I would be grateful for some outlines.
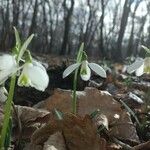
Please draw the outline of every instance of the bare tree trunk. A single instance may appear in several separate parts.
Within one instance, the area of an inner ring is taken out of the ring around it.
[[[43,15],[43,19],[42,26],[43,32],[42,30],[43,34],[42,32],[43,36],[42,41],[42,46],[43,52],[47,53],[48,51],[48,32],[47,19],[46,10],[45,5],[45,1],[43,1],[42,5]]]
[[[67,47],[69,40],[69,35],[71,24],[71,19],[73,12],[74,4],[74,0],[71,0],[71,4],[70,8],[67,8],[66,1],[67,0],[64,0],[63,6],[64,8],[64,18],[65,22],[64,33],[62,45],[60,53],[60,55],[65,55],[67,52]]]
[[[10,47],[10,43],[8,46],[8,36],[10,28],[10,24],[9,17],[10,13],[9,6],[9,2],[10,4],[9,0],[7,0],[6,12],[4,12],[4,7],[3,9],[4,4],[3,6],[3,0],[2,3],[1,13],[2,21],[2,29],[1,33],[0,48],[1,50],[5,50],[9,48],[7,47]]]
[[[19,19],[20,7],[20,0],[14,0],[12,1],[13,7],[13,24],[12,22],[13,26],[15,26],[17,29]]]
[[[130,10],[131,5],[133,1],[134,0],[125,0],[124,6],[123,8],[123,12],[122,16],[121,21],[120,29],[117,42],[117,46],[116,50],[114,54],[114,57],[116,61],[122,61],[122,51],[121,53],[122,47],[122,43],[124,35],[124,34],[126,27],[127,23]]]
[[[142,1],[143,0],[140,0],[136,1],[136,6],[135,4],[134,10],[132,16],[132,25],[130,37],[129,38],[128,47],[127,51],[128,49],[127,55],[130,56],[132,55],[133,51],[133,46],[134,34],[135,20],[135,14],[137,9],[139,5]]]
[[[101,52],[101,56],[104,57],[105,55],[104,45],[103,41],[104,37],[103,39],[103,33],[104,19],[104,11],[105,9],[104,0],[101,0],[101,13],[102,11],[101,19],[100,32],[100,43],[99,47]]]
[[[38,0],[35,0],[34,10],[31,23],[29,30],[28,36],[32,34],[32,32],[33,34],[36,28],[36,22],[38,9]]]
[[[148,13],[146,15],[141,18],[140,23],[140,27],[138,32],[137,33],[137,37],[135,41],[134,52],[133,51],[134,56],[138,56],[139,54],[138,48],[141,40],[141,38],[143,31],[146,20]]]

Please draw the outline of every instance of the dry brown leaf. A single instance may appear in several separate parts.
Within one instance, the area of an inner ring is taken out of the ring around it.
[[[13,112],[13,140],[15,141],[21,139],[30,139],[30,138],[34,131],[38,128],[43,124],[49,121],[51,116],[51,113],[47,111],[33,108],[24,106],[15,106],[15,108]]]
[[[57,132],[62,130],[59,129],[59,128],[57,120],[53,119],[54,120],[50,120],[50,122],[45,125],[38,130],[36,130],[32,136],[31,141],[31,143],[34,143],[35,145],[44,144],[42,143],[46,142],[50,135],[52,135]]]
[[[61,132],[57,132],[55,133],[48,138],[48,139],[44,144],[43,150],[49,150],[53,148],[54,149],[55,148],[57,150],[67,150],[66,147],[65,143],[64,138]]]
[[[113,99],[113,97],[107,93],[99,90],[95,88],[85,88],[85,90],[83,91],[78,91],[77,94],[77,104],[78,108],[77,108],[79,116],[85,116],[86,114],[90,114],[95,111],[95,110],[100,109],[101,114],[105,115],[108,120],[109,125],[117,122],[118,126],[116,128],[116,126],[111,128],[113,135],[117,136],[118,138],[120,137],[126,140],[130,139],[135,141],[137,142],[139,141],[136,132],[136,130],[130,119],[130,116],[125,112],[121,109],[121,104]],[[66,90],[56,89],[53,95],[46,100],[39,108],[43,108],[52,111],[56,108],[56,109],[61,111],[64,112],[71,112],[71,102],[72,98],[71,93],[73,93],[69,90]],[[131,138],[131,134],[132,132],[132,136]]]
[[[133,150],[150,150],[150,141],[143,143],[138,145],[134,147],[133,146]]]
[[[137,143],[135,144],[139,143],[139,139],[137,135],[137,133],[135,127],[132,122],[130,117],[129,113],[125,112],[127,111],[122,111],[122,114],[121,114],[119,119],[116,121],[111,129],[110,134],[114,136],[120,138],[118,139],[124,140],[129,142],[129,141],[133,143]]]
[[[42,123],[47,122],[50,117],[50,112],[46,111],[47,110],[42,110],[29,107],[23,106],[15,106],[15,108],[21,121],[24,126],[28,126],[30,125],[39,122],[37,123]]]
[[[89,150],[93,149],[94,150],[99,150],[100,148],[99,137],[98,137],[96,128],[93,123],[89,116],[84,116],[86,117],[82,118],[81,117],[68,114],[66,114],[62,122],[62,124],[60,124],[63,131],[63,134],[65,138],[65,142],[66,142],[68,148],[72,150],[82,150],[84,149]]]
[[[90,150],[99,150],[101,147],[101,150],[106,150],[106,142],[103,138],[102,140],[97,133],[97,130],[95,126],[89,116],[87,114],[84,118],[82,117],[77,116],[70,114],[65,114],[63,120],[55,120],[52,122],[51,120],[51,122],[35,132],[32,137],[32,143],[36,145],[43,144],[50,136],[50,139],[52,135],[57,132],[62,132],[62,134],[64,138],[66,146],[67,149],[74,150],[85,150],[83,149]]]

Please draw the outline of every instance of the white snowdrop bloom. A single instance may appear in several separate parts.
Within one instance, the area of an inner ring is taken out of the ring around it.
[[[87,81],[90,79],[91,75],[91,71],[88,65],[88,62],[87,61],[83,61],[81,65],[80,75],[82,79],[82,80]]]
[[[134,72],[135,72],[136,76],[140,76],[144,74],[145,73],[150,73],[150,57],[146,57],[145,59],[139,58],[137,58],[135,62],[127,67],[127,72],[130,74]]]
[[[9,77],[14,73],[17,71],[17,65],[16,61],[15,56],[9,55],[10,54],[5,54],[1,56],[0,57],[0,84],[1,84],[7,80],[8,78]]]
[[[26,63],[23,68],[22,72],[18,80],[18,85],[20,86],[24,86],[29,87],[29,86],[33,87],[38,90],[43,91],[47,88],[49,82],[49,78],[45,68],[38,62],[34,61],[32,62],[34,63]]]
[[[92,70],[100,76],[104,78],[106,78],[106,73],[104,69],[102,67],[95,63],[90,63],[86,60],[85,60],[80,63],[76,63],[72,65],[71,65],[67,68],[66,69],[63,73],[63,78],[67,77],[69,74],[70,74],[76,69],[81,66],[80,71],[80,75],[82,79],[82,80],[87,81],[90,79],[91,75],[91,70]]]
[[[135,72],[136,76],[140,76],[143,75],[144,71],[144,62]]]

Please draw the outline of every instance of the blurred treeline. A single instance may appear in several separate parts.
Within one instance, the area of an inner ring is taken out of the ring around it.
[[[24,39],[32,33],[34,33],[35,37],[31,44],[31,48],[33,52],[41,53],[45,53],[63,55],[70,55],[74,56],[81,42],[85,43],[87,53],[91,56],[112,59],[119,61],[128,56],[135,56],[139,55],[141,48],[141,44],[150,47],[150,0],[0,0],[0,51],[9,51],[13,46],[15,41],[14,36],[13,25],[18,29],[20,33],[22,38]]]

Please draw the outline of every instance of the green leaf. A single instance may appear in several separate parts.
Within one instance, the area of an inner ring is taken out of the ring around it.
[[[59,111],[56,109],[54,109],[56,115],[59,120],[62,120],[63,118],[63,113]]]
[[[98,109],[96,110],[90,114],[91,119],[92,119],[96,116],[101,113],[100,109]]]
[[[26,41],[25,41],[20,50],[18,58],[18,63],[20,61],[23,55],[31,41],[34,36],[34,34],[30,35]]]
[[[32,63],[32,58],[31,54],[29,50],[26,50],[24,54],[24,59],[26,63]]]
[[[77,63],[80,63],[82,59],[82,56],[84,47],[84,43],[82,43],[79,49],[77,57]]]
[[[149,55],[150,53],[150,49],[143,45],[141,46]]]
[[[141,125],[136,115],[135,114],[127,104],[121,100],[120,101],[121,103],[125,108],[135,119],[138,125],[141,126]]]
[[[10,117],[9,124],[7,130],[7,134],[5,140],[4,146],[7,150],[9,147],[11,142],[11,138],[12,128],[12,119]]]
[[[13,26],[15,33],[16,45],[18,48],[19,50],[21,46],[21,42],[19,34],[16,28],[14,27]]]

